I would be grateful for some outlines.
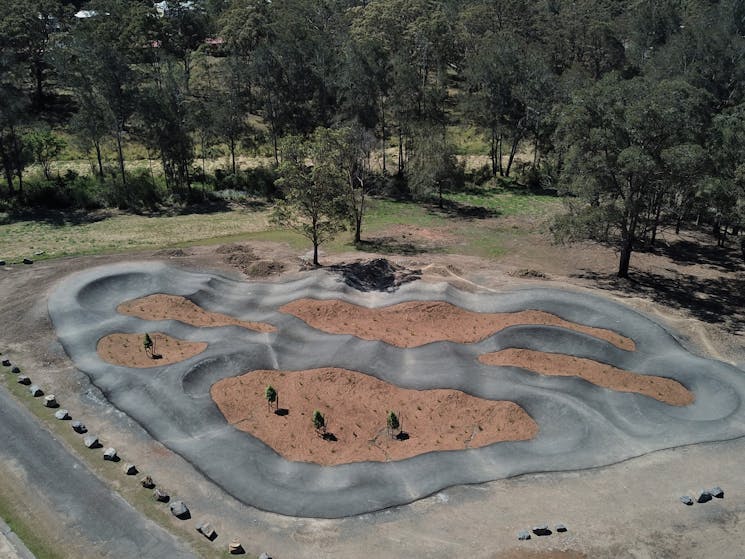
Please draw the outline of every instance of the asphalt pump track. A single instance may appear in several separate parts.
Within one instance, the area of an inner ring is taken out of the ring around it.
[[[344,284],[338,276],[320,270],[299,279],[282,283],[241,282],[210,272],[188,271],[161,263],[137,262],[97,267],[67,277],[60,282],[48,300],[49,313],[60,341],[77,368],[84,372],[113,405],[141,424],[149,433],[243,503],[282,515],[327,518],[351,516],[409,503],[454,485],[481,483],[527,473],[587,469],[611,464],[661,449],[702,442],[728,440],[745,435],[745,373],[734,366],[694,355],[660,324],[624,306],[586,293],[536,287],[489,294],[466,293],[446,283],[411,282],[392,292],[360,292]],[[362,462],[326,467],[311,463],[288,461],[262,442],[228,424],[210,396],[210,387],[218,380],[261,369],[300,370],[332,366],[361,372],[406,389],[456,389],[484,399],[514,401],[538,423],[540,433],[530,441],[503,442],[476,449],[428,453],[395,462]],[[410,301],[444,301],[475,312],[544,311],[576,323],[613,330],[634,340],[637,350],[628,352],[593,336],[554,326],[511,326],[473,345],[441,341],[406,350],[382,342],[324,333],[277,309],[299,298],[337,299],[372,308]],[[478,362],[479,355],[508,348],[522,348],[588,358],[638,373],[674,378],[695,394],[695,403],[680,408],[642,395],[608,390],[577,378],[537,375],[519,368],[487,366]],[[142,369],[115,366],[101,359],[96,350],[98,339],[113,333],[141,333],[158,331],[183,340],[209,342],[206,350],[193,358],[172,365]],[[173,321],[149,321],[117,313],[117,306],[126,301],[158,293],[184,296],[206,310],[276,326],[276,333],[257,333],[238,326],[204,328]]]

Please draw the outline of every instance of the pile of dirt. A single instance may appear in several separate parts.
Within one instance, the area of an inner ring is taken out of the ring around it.
[[[421,270],[410,270],[392,263],[386,259],[381,258],[368,261],[359,261],[347,264],[341,264],[328,267],[331,271],[338,273],[345,284],[359,291],[367,292],[372,291],[393,292],[401,285],[421,278]]]
[[[479,313],[465,310],[446,302],[438,301],[414,301],[381,308],[368,308],[337,300],[300,299],[284,305],[279,311],[296,316],[314,328],[331,334],[347,334],[368,340],[379,340],[398,347],[410,348],[438,341],[450,341],[460,343],[472,343],[480,341],[505,328],[516,325],[543,325],[556,326],[573,330],[604,340],[624,350],[633,351],[636,345],[632,340],[611,330],[587,326],[564,320],[557,316],[543,311],[532,310],[509,313]]]
[[[186,251],[179,248],[173,249],[164,249],[159,251],[155,253],[157,257],[158,256],[173,258],[177,258],[189,256],[191,255],[191,251]]]
[[[329,465],[366,461],[400,460],[428,452],[477,448],[503,441],[530,440],[538,433],[538,426],[523,408],[514,402],[486,400],[455,390],[407,390],[358,372],[334,368],[324,368],[304,371],[257,370],[238,377],[224,379],[212,385],[211,396],[229,423],[261,440],[287,459]],[[326,419],[327,429],[325,438],[315,431],[311,418],[318,409]],[[400,419],[400,430],[388,432],[386,415],[393,410]],[[266,402],[265,390],[270,384],[278,394],[277,410]]]
[[[221,245],[216,251],[219,254],[223,255],[223,261],[229,265],[239,270],[247,276],[252,278],[265,277],[282,273],[285,269],[285,264],[279,261],[260,258],[250,247],[238,244]]]
[[[528,268],[524,268],[511,272],[510,275],[514,277],[528,279],[551,279],[548,275],[538,270]]]

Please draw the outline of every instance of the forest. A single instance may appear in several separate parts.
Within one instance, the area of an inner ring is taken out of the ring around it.
[[[166,204],[198,204],[243,192],[270,200],[276,207],[274,219],[311,239],[317,254],[318,245],[342,227],[351,227],[358,242],[369,197],[401,197],[442,206],[444,193],[486,185],[555,194],[565,199],[567,212],[557,217],[552,228],[558,240],[592,239],[614,243],[619,249],[618,276],[627,277],[632,251],[654,244],[663,223],[679,228],[692,223],[708,226],[721,244],[735,241],[745,223],[745,0],[164,0],[5,0],[0,19],[0,209],[7,212],[114,207],[140,212]]]

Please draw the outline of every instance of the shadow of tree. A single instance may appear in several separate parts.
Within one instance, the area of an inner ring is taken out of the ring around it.
[[[448,217],[469,220],[477,220],[500,217],[501,213],[497,210],[475,205],[461,203],[454,200],[444,199],[441,207],[435,203],[430,204],[429,211],[430,214],[444,215]]]
[[[383,254],[394,255],[405,255],[409,256],[441,251],[443,249],[402,241],[397,238],[390,236],[384,236],[360,241],[355,245],[358,250]]]
[[[635,270],[631,279],[622,281],[613,274],[603,274],[591,271],[585,271],[574,276],[592,280],[598,288],[615,291],[628,296],[643,297],[674,308],[686,310],[699,320],[719,325],[729,332],[735,332],[745,329],[745,277],[741,274],[734,277],[704,278],[688,274],[677,274],[674,278],[646,271]]]

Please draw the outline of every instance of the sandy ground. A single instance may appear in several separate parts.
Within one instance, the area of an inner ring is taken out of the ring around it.
[[[631,351],[635,348],[634,341],[610,330],[586,326],[566,321],[550,313],[532,310],[513,313],[477,313],[465,310],[445,302],[436,301],[403,303],[387,307],[371,309],[336,300],[301,299],[283,306],[279,310],[296,316],[315,328],[329,333],[348,334],[367,340],[381,340],[396,347],[409,348],[437,341],[450,341],[462,343],[477,342],[507,327],[517,325],[551,325],[575,330],[608,341],[622,349]]]
[[[601,387],[623,392],[632,392],[651,397],[665,403],[676,406],[684,406],[693,403],[695,396],[680,383],[672,379],[662,377],[645,375],[622,370],[612,366],[589,359],[560,354],[540,352],[532,350],[511,348],[482,355],[478,360],[488,365],[517,367],[529,370],[542,375],[561,376],[576,376]]]
[[[264,323],[243,321],[223,314],[206,311],[185,297],[162,294],[156,294],[123,303],[117,307],[117,311],[123,314],[133,316],[147,320],[176,320],[197,327],[239,326],[260,332],[275,332],[274,326]]]
[[[177,339],[159,332],[149,334],[154,345],[152,355],[145,351],[143,343],[144,339],[141,334],[131,334],[117,333],[106,336],[100,339],[97,346],[98,353],[106,362],[127,367],[144,368],[157,367],[179,362],[190,358],[204,351],[208,344],[204,342],[193,342]]]
[[[213,385],[210,393],[228,422],[260,439],[289,460],[331,465],[362,461],[387,461],[404,459],[430,451],[475,448],[503,441],[526,440],[535,437],[538,426],[520,406],[511,402],[483,400],[455,390],[406,390],[357,372],[331,368],[303,371],[254,371],[241,376],[222,380]],[[395,438],[398,432],[389,433],[385,422],[389,411],[394,411],[400,419],[401,427],[407,438]],[[311,420],[314,410],[319,410],[327,421],[327,435],[325,439],[316,433]],[[278,409],[281,415],[268,405],[264,395],[265,388],[270,385],[276,389],[279,396]]]
[[[465,556],[477,559],[698,559],[702,557],[739,559],[745,546],[745,497],[741,477],[745,439],[664,450],[604,468],[576,472],[535,474],[473,486],[452,488],[408,506],[339,521],[296,519],[265,513],[243,505],[204,478],[192,466],[151,438],[144,430],[113,408],[85,375],[75,369],[57,343],[46,312],[46,297],[60,278],[87,267],[136,259],[165,259],[152,253],[70,258],[0,269],[0,315],[6,320],[0,339],[3,353],[33,372],[33,379],[56,394],[73,416],[84,419],[89,428],[186,501],[199,519],[211,521],[220,535],[212,545],[216,556],[223,556],[226,542],[238,535],[251,554],[268,550],[274,558],[386,558],[394,556],[445,558]],[[618,257],[612,247],[589,243],[566,246],[552,246],[541,232],[514,238],[507,248],[512,252],[496,261],[458,255],[428,254],[393,258],[399,264],[425,270],[424,281],[445,281],[468,291],[498,291],[528,284],[602,293],[665,324],[693,351],[735,364],[745,365],[745,306],[739,303],[744,296],[745,266],[733,247],[719,251],[711,237],[686,230],[679,236],[663,230],[657,251],[633,254],[631,282],[612,279]],[[80,535],[62,531],[58,517],[27,484],[23,472],[11,461],[3,464],[4,478],[0,485],[11,488],[47,534],[54,534],[61,545],[81,542]],[[172,265],[219,270],[235,277],[244,277],[214,254],[214,247],[191,247],[186,256],[167,258]],[[293,276],[306,259],[285,244],[257,242],[251,246],[262,258],[283,260]],[[516,541],[516,532],[547,522],[564,522],[570,532],[524,542]],[[727,491],[724,499],[686,508],[677,497],[719,484]],[[359,252],[323,258],[325,265],[361,259]],[[512,274],[524,268],[540,272],[549,279],[517,278]],[[165,514],[162,523],[177,533],[184,525]],[[106,549],[90,549],[100,557]]]

